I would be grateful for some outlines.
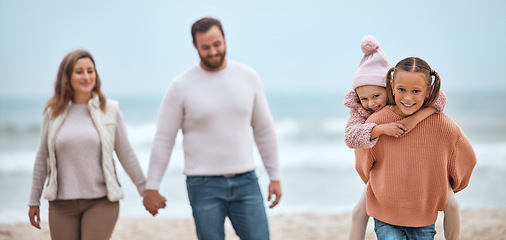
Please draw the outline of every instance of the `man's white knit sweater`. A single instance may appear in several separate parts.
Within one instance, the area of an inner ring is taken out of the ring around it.
[[[188,176],[208,176],[243,173],[256,169],[253,159],[252,129],[255,141],[266,169],[271,180],[279,180],[280,176],[276,137],[273,122],[259,76],[253,69],[233,61],[228,61],[225,69],[215,72],[206,71],[199,65],[191,68],[173,80],[166,92],[159,111],[157,130],[153,144],[146,188],[157,190],[170,159],[177,133],[181,128],[183,135],[183,145],[185,157],[184,174]]]

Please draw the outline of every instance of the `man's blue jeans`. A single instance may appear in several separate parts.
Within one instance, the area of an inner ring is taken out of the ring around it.
[[[417,240],[433,240],[436,233],[434,224],[429,226],[421,227],[408,227],[392,225],[381,221],[374,218],[375,224],[375,230],[378,240],[412,240],[410,239]]]
[[[217,176],[188,176],[186,180],[189,199],[191,204],[198,237],[199,240],[222,240],[225,238],[224,227],[225,218],[228,216],[237,234],[241,240],[265,240],[269,239],[269,231],[266,213],[263,199],[255,172],[251,171],[243,174],[239,174],[231,177]]]

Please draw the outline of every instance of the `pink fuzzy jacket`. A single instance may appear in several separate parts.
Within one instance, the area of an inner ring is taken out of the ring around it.
[[[345,96],[343,102],[344,106],[350,108],[350,117],[347,123],[345,130],[345,141],[348,147],[353,149],[360,148],[372,148],[377,142],[378,138],[370,139],[372,130],[376,125],[376,123],[365,123],[370,114],[360,105],[359,100],[355,91],[351,89]],[[443,111],[446,104],[446,96],[441,90],[439,97],[432,107],[436,108],[438,113]]]

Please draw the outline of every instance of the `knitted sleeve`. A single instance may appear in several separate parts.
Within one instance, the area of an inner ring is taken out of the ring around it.
[[[173,81],[168,88],[163,98],[158,115],[157,126],[155,136],[153,141],[148,172],[146,185],[146,189],[151,190],[157,190],[164,174],[168,166],[173,148],[175,144],[177,134],[182,125],[183,119],[183,101],[179,90],[176,83]]]
[[[36,154],[33,171],[32,182],[32,186],[31,193],[29,201],[29,206],[40,206],[40,200],[47,175],[47,159],[49,156],[47,140],[47,133],[49,124],[50,112],[45,110],[40,130],[39,142],[39,146]]]
[[[121,111],[118,108],[117,115],[115,137],[115,144],[114,149],[119,160],[121,164],[132,181],[136,186],[138,191],[142,196],[145,190],[146,182],[145,177],[140,165],[137,157],[133,149],[129,140],[124,121]]]
[[[357,102],[358,100],[354,91],[350,91],[345,97],[344,101],[344,105],[350,108],[350,117],[345,128],[344,138],[346,143],[349,148],[357,149],[358,148],[372,148],[377,142],[378,138],[371,140],[371,135],[372,129],[377,125],[374,123],[365,123],[369,115]]]
[[[455,193],[460,191],[464,189],[468,185],[473,170],[476,164],[476,156],[474,151],[470,143],[464,134],[461,132],[460,136],[457,141],[455,145],[454,150],[451,155],[449,161],[449,168],[448,168],[450,179],[450,183]]]
[[[366,185],[369,180],[369,174],[374,162],[374,160],[371,153],[371,149],[362,148],[360,149],[355,149],[355,157],[356,159],[355,164],[355,168],[357,172],[363,181]]]
[[[280,180],[280,174],[276,135],[273,121],[267,101],[259,77],[257,77],[257,89],[254,106],[252,113],[251,125],[253,130],[254,139],[267,172],[271,180]]]
[[[436,113],[444,112],[443,111],[446,105],[447,98],[443,91],[440,91],[438,99],[434,102],[433,107],[437,109]]]

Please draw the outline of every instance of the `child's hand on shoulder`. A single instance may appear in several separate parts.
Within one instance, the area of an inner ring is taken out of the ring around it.
[[[401,120],[398,123],[402,124],[404,127],[405,132],[401,135],[403,136],[410,132],[417,124],[417,122],[415,122],[410,118],[405,118]]]
[[[379,125],[376,127],[379,127],[382,134],[390,136],[397,138],[403,135],[406,130],[406,129],[402,123],[398,122],[391,122],[393,123],[388,123]]]

